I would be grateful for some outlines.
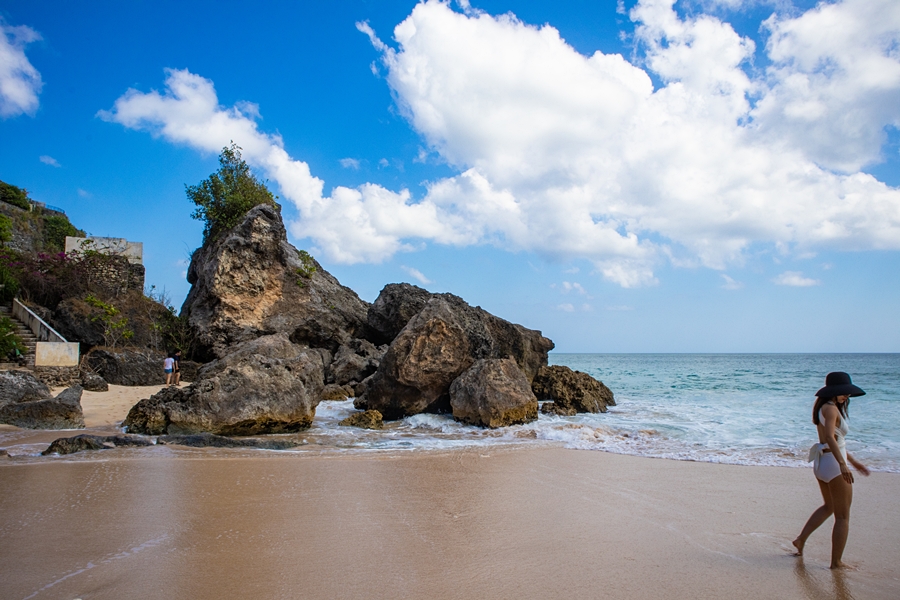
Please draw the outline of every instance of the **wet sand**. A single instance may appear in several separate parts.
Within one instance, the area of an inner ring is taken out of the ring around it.
[[[845,560],[855,568],[840,574],[829,571],[830,525],[812,535],[804,560],[789,556],[789,544],[820,499],[809,470],[669,461],[563,449],[506,449],[476,452],[311,456],[214,450],[174,451],[159,447],[24,461],[0,458],[0,598],[73,599],[170,598],[447,599],[694,598],[725,599],[895,599],[900,597],[900,475],[879,473],[858,481]]]

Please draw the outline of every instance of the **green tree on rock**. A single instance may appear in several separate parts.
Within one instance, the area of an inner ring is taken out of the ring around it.
[[[240,223],[248,211],[259,204],[268,204],[280,209],[275,199],[264,183],[257,179],[241,156],[241,148],[232,142],[231,146],[224,147],[219,157],[220,169],[195,186],[185,186],[187,196],[198,207],[191,216],[204,222],[204,242],[215,240],[219,235]]]

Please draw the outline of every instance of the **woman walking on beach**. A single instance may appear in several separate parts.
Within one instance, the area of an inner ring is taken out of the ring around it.
[[[826,375],[826,385],[816,393],[817,400],[814,405],[812,419],[817,428],[819,442],[810,449],[809,460],[814,463],[814,471],[824,502],[809,518],[800,534],[793,542],[797,550],[796,555],[801,557],[808,537],[833,514],[835,519],[832,535],[832,555],[830,568],[834,569],[843,567],[841,560],[849,531],[849,518],[854,478],[847,464],[848,460],[862,475],[869,475],[869,470],[846,451],[845,437],[848,432],[848,407],[850,398],[865,395],[863,390],[852,384],[850,376],[843,372],[833,372]]]

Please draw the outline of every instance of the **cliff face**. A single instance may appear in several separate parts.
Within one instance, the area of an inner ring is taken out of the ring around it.
[[[193,286],[182,307],[182,314],[187,316],[201,351],[207,358],[219,358],[226,355],[230,346],[266,335],[284,333],[294,343],[333,351],[354,338],[368,337],[367,312],[369,305],[348,288],[343,286],[309,255],[299,251],[290,244],[279,212],[271,206],[261,205],[249,211],[242,223],[219,238],[203,246],[194,253],[188,272],[188,280]]]

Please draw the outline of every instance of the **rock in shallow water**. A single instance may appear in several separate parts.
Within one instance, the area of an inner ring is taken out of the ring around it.
[[[343,426],[356,427],[360,428],[378,430],[383,428],[383,418],[380,412],[376,410],[366,410],[366,411],[355,413],[340,421],[339,425]]]
[[[450,387],[450,401],[454,417],[458,420],[470,424],[493,428],[525,423],[536,420],[538,413],[538,403],[525,376],[514,361],[510,359],[482,359],[454,380]]]
[[[178,445],[192,447],[206,447],[229,448],[243,447],[276,450],[290,449],[305,444],[299,441],[280,439],[260,439],[254,438],[236,439],[208,433],[185,435],[172,435],[160,436],[157,440],[157,444],[170,445]]]
[[[95,450],[110,449],[120,447],[144,447],[154,445],[151,441],[140,437],[124,435],[108,436],[102,436],[84,434],[72,437],[56,439],[41,455],[59,454],[64,455],[87,450]]]
[[[607,406],[615,406],[614,396],[610,389],[601,382],[587,374],[561,365],[546,366],[539,370],[532,383],[532,389],[537,398],[541,400],[553,400],[553,406],[548,408],[545,404],[545,412],[552,412],[556,414],[569,415],[571,410],[590,413],[607,412]]]

